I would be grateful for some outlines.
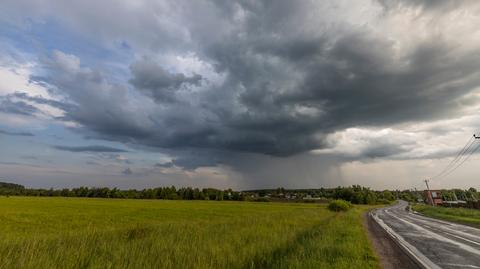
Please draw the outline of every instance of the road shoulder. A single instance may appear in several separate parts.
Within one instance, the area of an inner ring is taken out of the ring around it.
[[[363,223],[368,235],[370,241],[372,245],[374,250],[380,261],[381,267],[387,269],[404,269],[420,268],[393,240],[369,215],[368,212],[363,214]]]

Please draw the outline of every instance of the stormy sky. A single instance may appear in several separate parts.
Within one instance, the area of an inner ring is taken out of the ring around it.
[[[107,186],[125,188],[141,188],[167,185],[245,189],[272,187],[303,188],[359,184],[378,189],[423,188],[422,179],[433,176],[447,165],[472,135],[480,130],[480,5],[479,1],[381,0],[344,1],[182,1],[117,1],[3,0],[0,6],[0,179],[33,187]],[[450,175],[430,183],[435,187],[480,187],[475,166],[480,159],[474,154],[462,167]]]

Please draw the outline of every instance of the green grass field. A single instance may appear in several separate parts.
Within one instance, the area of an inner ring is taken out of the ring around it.
[[[441,219],[445,220],[464,224],[480,228],[480,210],[463,208],[456,208],[434,207],[426,205],[414,205],[413,208],[414,210],[423,214],[430,217]]]
[[[134,200],[60,198],[0,197],[0,268],[235,268],[378,268],[378,261],[373,253],[363,228],[361,214],[368,208],[358,206],[346,213],[334,213],[327,210],[325,205],[305,204],[190,201]]]

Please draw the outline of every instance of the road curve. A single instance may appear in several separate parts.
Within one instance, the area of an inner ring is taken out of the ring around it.
[[[403,249],[407,251],[409,255],[416,259],[423,268],[450,268],[454,269],[465,268],[480,268],[480,230],[472,227],[434,219],[417,214],[409,212],[405,209],[409,203],[400,200],[398,203],[392,206],[375,210],[371,214],[374,219],[393,237],[395,241],[401,245]]]

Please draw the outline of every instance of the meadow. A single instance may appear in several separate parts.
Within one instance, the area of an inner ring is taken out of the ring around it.
[[[359,205],[347,212],[331,212],[323,205],[312,204],[199,201],[137,200],[79,198],[15,197],[0,197],[0,268],[235,268],[378,268],[378,261],[373,252],[362,225],[362,213],[369,207]]]
[[[435,207],[424,205],[417,204],[413,206],[414,210],[423,214],[430,217],[441,219],[468,225],[480,228],[480,210],[475,209],[463,208],[456,208],[438,207],[440,206]]]

